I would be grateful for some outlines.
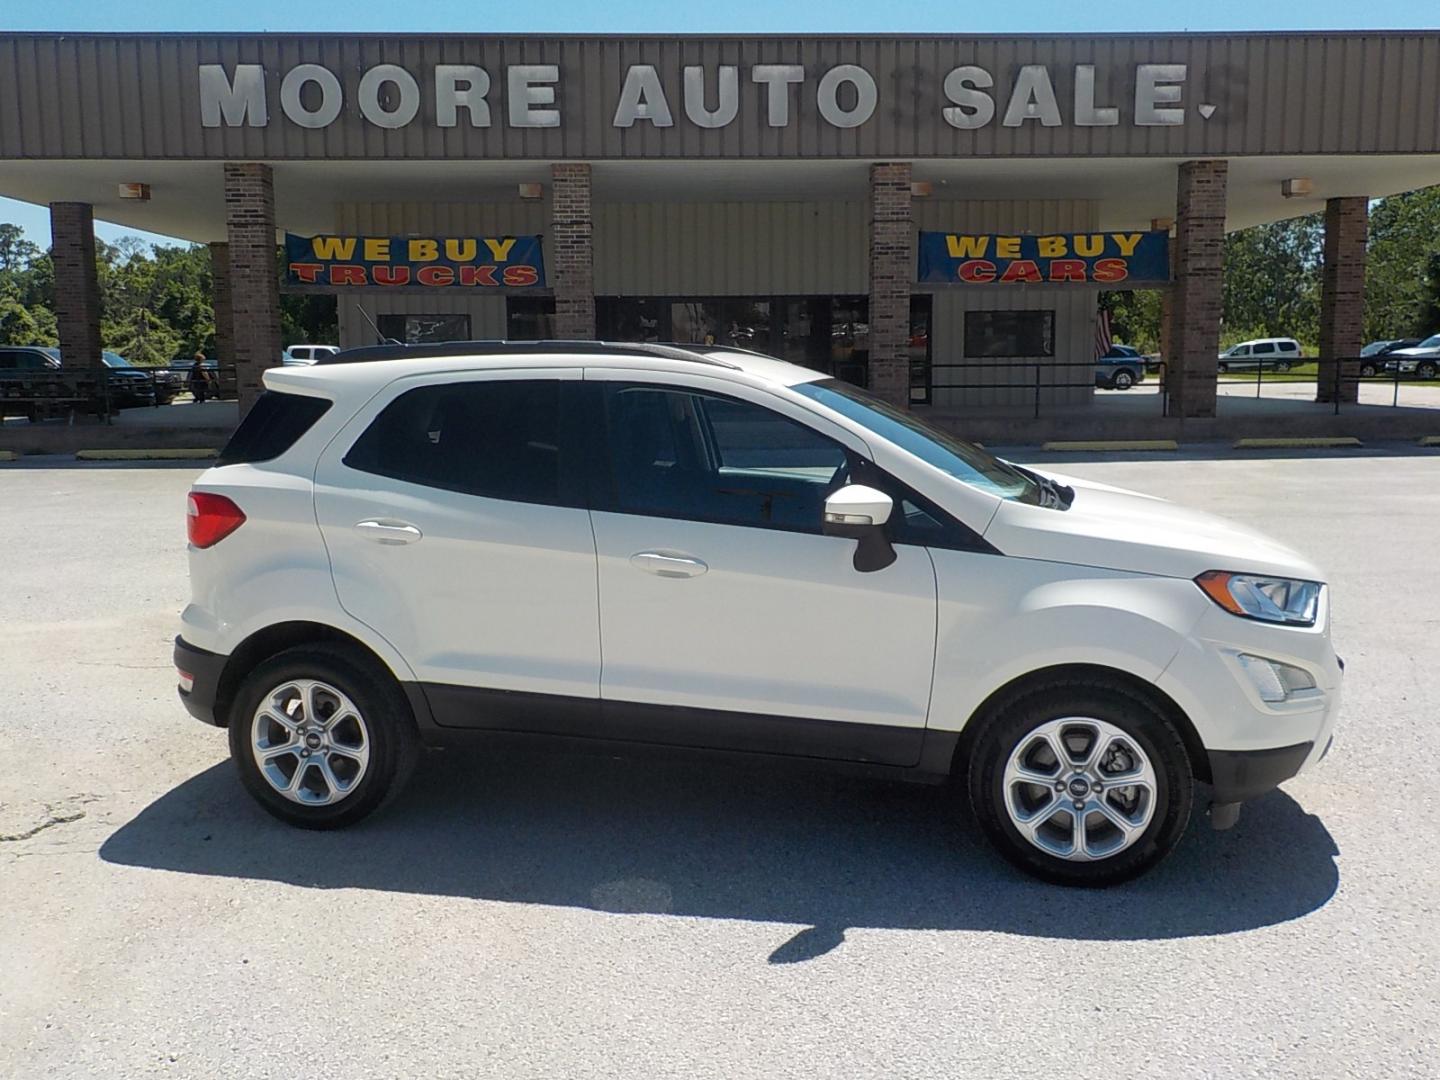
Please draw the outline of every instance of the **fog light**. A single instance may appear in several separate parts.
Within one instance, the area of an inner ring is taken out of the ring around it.
[[[178,673],[178,681],[179,689],[185,693],[189,693],[193,690],[194,680],[194,676],[190,673],[180,670]]]
[[[1299,691],[1315,689],[1316,685],[1311,675],[1303,669],[1278,661],[1250,654],[1237,654],[1238,661],[1256,689],[1262,701],[1269,703],[1284,702]]]

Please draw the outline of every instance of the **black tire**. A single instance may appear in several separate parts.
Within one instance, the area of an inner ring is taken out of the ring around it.
[[[1368,378],[1374,377],[1378,374],[1378,370],[1375,364],[1371,363],[1362,363],[1359,369],[1359,374],[1361,377]]]
[[[1291,366],[1289,362],[1280,361],[1275,364],[1275,371],[1278,373],[1285,373],[1289,371]]]
[[[1194,801],[1194,783],[1184,742],[1167,717],[1143,696],[1120,685],[1099,681],[1069,681],[1043,686],[1005,702],[977,721],[981,725],[969,754],[967,776],[970,804],[984,832],[1005,858],[1025,872],[1052,883],[1086,887],[1105,887],[1133,879],[1153,867],[1173,849],[1188,824]],[[1067,717],[1089,717],[1118,727],[1150,759],[1156,778],[1155,807],[1148,825],[1133,844],[1111,856],[1089,861],[1070,861],[1043,851],[1019,832],[1006,809],[1003,779],[1007,761],[1026,736],[1045,723]]]
[[[1423,361],[1417,364],[1416,372],[1419,378],[1424,379],[1431,379],[1435,378],[1437,370],[1437,364],[1433,361]]]
[[[1111,383],[1116,390],[1124,391],[1129,389],[1134,385],[1135,379],[1131,372],[1123,369],[1115,372]]]
[[[400,793],[413,770],[419,751],[419,740],[410,706],[393,676],[357,650],[325,643],[289,648],[258,665],[243,681],[230,711],[229,740],[231,755],[244,787],[268,813],[289,824],[308,829],[332,829],[351,825],[381,808]],[[291,679],[315,679],[329,684],[350,698],[363,717],[369,744],[369,762],[353,790],[337,801],[324,805],[302,805],[277,792],[262,774],[251,748],[252,724],[264,696]]]
[[[1229,364],[1222,362],[1218,364],[1218,369],[1219,373],[1223,374],[1228,373],[1229,369]]]

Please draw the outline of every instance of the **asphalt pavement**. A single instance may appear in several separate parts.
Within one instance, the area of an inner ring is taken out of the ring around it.
[[[1440,1070],[1440,808],[1433,765],[1440,756],[1440,449],[1286,455],[1015,456],[1062,471],[1177,499],[1260,527],[1315,557],[1331,574],[1335,640],[1349,667],[1337,747],[1316,770],[1246,808],[1236,829],[1217,834],[1198,818],[1174,856],[1142,881],[1099,893],[1054,888],[1019,876],[990,852],[950,791],[847,778],[804,767],[499,751],[426,755],[407,794],[384,815],[343,833],[301,833],[269,820],[241,791],[226,757],[224,733],[193,722],[176,702],[169,646],[186,595],[183,496],[195,468],[0,464],[0,1077],[980,1077],[1435,1077]]]

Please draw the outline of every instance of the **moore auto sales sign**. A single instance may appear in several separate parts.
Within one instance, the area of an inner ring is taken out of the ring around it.
[[[551,63],[510,64],[498,71],[473,63],[438,63],[417,70],[398,63],[377,63],[357,73],[338,71],[322,63],[304,62],[278,73],[278,94],[270,72],[260,63],[198,65],[199,115],[203,127],[268,127],[272,122],[271,100],[278,99],[280,121],[305,129],[326,129],[350,109],[375,128],[392,130],[427,122],[439,127],[563,128],[561,66]],[[768,128],[789,127],[799,101],[811,105],[823,123],[837,129],[859,128],[887,112],[876,76],[861,63],[834,63],[817,70],[799,62],[755,64],[681,65],[678,94],[668,91],[657,64],[630,64],[605,96],[611,127],[668,129],[684,123],[703,130],[723,129],[739,122],[743,91],[754,98]],[[1113,127],[1122,123],[1121,98],[1129,124],[1145,128],[1185,124],[1184,90],[1190,71],[1185,63],[1140,63],[1109,79],[1109,99],[1100,97],[1096,63],[1069,64],[1059,80],[1049,64],[1021,64],[1002,85],[989,67],[962,63],[937,74],[936,118],[956,130],[973,130],[997,123],[1004,127]],[[1199,104],[1198,115],[1209,120],[1217,106]],[[1070,90],[1063,107],[1056,83],[1063,80]],[[422,104],[431,103],[422,120]]]

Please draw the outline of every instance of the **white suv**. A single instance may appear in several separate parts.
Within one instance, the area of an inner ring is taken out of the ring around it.
[[[1243,370],[1269,369],[1279,372],[1287,372],[1290,367],[1303,361],[1303,350],[1294,338],[1267,338],[1241,342],[1233,346],[1218,355],[1218,369],[1221,373]]]
[[[1328,637],[1328,594],[1314,565],[1256,532],[1149,497],[1013,466],[847,384],[770,358],[724,348],[553,343],[370,348],[264,374],[266,388],[216,465],[197,480],[189,499],[191,600],[175,650],[182,699],[193,715],[226,728],[242,782],[269,812],[296,825],[326,829],[360,820],[401,787],[419,748],[497,732],[830,759],[904,779],[955,780],[995,845],[1020,867],[1056,882],[1103,885],[1139,874],[1173,848],[1191,815],[1197,780],[1212,785],[1215,824],[1232,824],[1241,801],[1265,792],[1325,755],[1336,719],[1342,672]]]

